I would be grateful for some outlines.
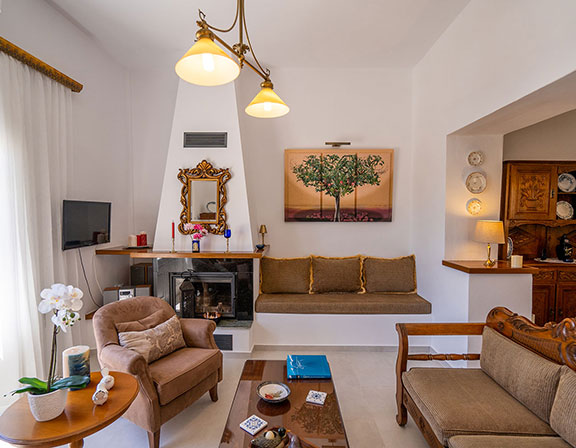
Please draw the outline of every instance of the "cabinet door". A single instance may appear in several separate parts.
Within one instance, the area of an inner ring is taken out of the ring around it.
[[[555,285],[535,284],[537,285],[533,285],[532,310],[534,321],[537,325],[542,326],[546,323],[555,320],[555,292],[556,288]]]
[[[558,322],[567,317],[576,318],[576,284],[557,284],[557,313],[556,318]]]
[[[544,220],[555,219],[555,213],[556,201],[555,194],[556,182],[555,167],[543,165],[521,164],[511,166],[510,175],[510,197],[508,215],[508,219],[527,220]]]

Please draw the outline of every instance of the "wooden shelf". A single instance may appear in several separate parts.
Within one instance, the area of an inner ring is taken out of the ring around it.
[[[483,265],[484,261],[476,260],[443,260],[442,263],[445,266],[470,274],[533,274],[538,273],[538,268],[532,267],[512,268],[510,262],[499,259],[493,267],[487,267]]]
[[[97,255],[129,255],[130,258],[139,259],[168,258],[191,258],[214,259],[259,259],[265,254],[269,247],[267,244],[263,249],[257,249],[252,252],[244,251],[219,252],[213,251],[189,252],[154,251],[150,249],[137,249],[115,248],[95,250]]]

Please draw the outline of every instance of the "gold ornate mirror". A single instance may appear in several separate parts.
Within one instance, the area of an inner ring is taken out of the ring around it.
[[[184,229],[186,223],[201,224],[209,232],[215,234],[223,234],[226,227],[226,218],[225,205],[227,201],[226,184],[231,177],[229,169],[217,169],[204,159],[194,169],[179,169],[178,178],[182,183],[181,202],[183,207],[180,217],[179,231],[183,234],[189,234],[194,231]]]

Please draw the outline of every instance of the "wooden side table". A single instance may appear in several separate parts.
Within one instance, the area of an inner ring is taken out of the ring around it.
[[[136,378],[129,374],[118,372],[110,372],[115,379],[115,384],[109,395],[108,401],[102,406],[94,405],[91,398],[101,378],[101,374],[94,371],[91,375],[91,382],[85,389],[69,392],[64,413],[54,420],[43,422],[37,422],[30,412],[27,397],[23,396],[9,407],[0,417],[0,439],[14,445],[19,446],[54,447],[69,443],[71,448],[83,448],[83,439],[109,425],[119,418],[128,408],[137,396],[139,388]]]

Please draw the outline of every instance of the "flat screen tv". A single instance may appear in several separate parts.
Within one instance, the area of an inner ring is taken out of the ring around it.
[[[71,200],[63,200],[63,215],[62,246],[63,250],[89,246],[106,243],[110,242],[110,229],[111,203],[107,202],[73,201]]]

